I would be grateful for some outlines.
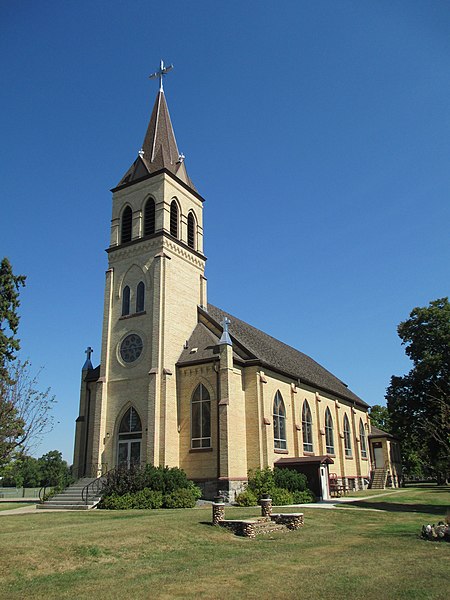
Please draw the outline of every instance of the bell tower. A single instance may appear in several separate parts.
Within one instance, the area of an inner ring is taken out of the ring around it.
[[[163,78],[170,69],[161,62],[161,69],[152,76],[160,78],[160,85],[142,146],[134,162],[113,190],[111,232],[105,288],[101,360],[99,371],[94,375],[93,370],[84,370],[79,419],[77,426],[74,462],[80,475],[90,475],[88,465],[107,465],[108,469],[121,463],[146,462],[158,465],[178,466],[179,460],[179,445],[176,364],[184,345],[197,323],[197,306],[206,307],[205,257],[203,253],[203,199],[196,190],[187,173],[184,156],[178,150],[162,83]],[[85,406],[90,396],[90,407]]]

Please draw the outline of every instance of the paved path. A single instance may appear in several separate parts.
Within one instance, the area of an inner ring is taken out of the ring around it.
[[[343,506],[339,506],[339,504],[348,504],[354,502],[370,500],[374,498],[401,493],[409,490],[406,489],[395,489],[397,490],[374,495],[345,498],[339,498],[313,503],[290,505],[290,508],[299,508],[333,509],[335,510],[344,509]],[[2,511],[0,511],[0,516],[7,515],[36,514],[36,513],[43,514],[50,512],[75,512],[79,514],[80,511],[70,511],[61,509],[53,510],[48,509],[44,511],[36,508],[36,507],[34,504],[24,507]],[[353,510],[367,510],[380,512],[381,509],[376,509],[356,507]],[[211,503],[204,501],[204,506]],[[349,507],[344,510],[347,510],[352,507]]]

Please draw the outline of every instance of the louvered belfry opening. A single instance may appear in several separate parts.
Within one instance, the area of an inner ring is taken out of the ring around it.
[[[192,213],[189,213],[187,227],[188,225],[188,246],[194,249],[195,249],[195,219]]]
[[[171,204],[170,211],[170,234],[175,237],[178,238],[178,206],[175,200],[173,200]]]
[[[146,203],[144,211],[144,235],[146,236],[155,233],[155,202],[151,197]]]
[[[121,243],[125,243],[131,241],[132,235],[132,210],[128,205],[123,212],[122,218],[121,231]]]

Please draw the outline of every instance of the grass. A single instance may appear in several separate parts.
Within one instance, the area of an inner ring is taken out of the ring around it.
[[[298,532],[276,533],[258,537],[254,540],[233,536],[230,532],[210,525],[211,507],[186,510],[64,512],[0,516],[1,533],[0,598],[12,600],[27,597],[51,599],[95,598],[100,599],[197,598],[218,599],[319,598],[324,600],[350,597],[354,599],[441,599],[449,597],[447,586],[450,544],[423,541],[418,537],[422,524],[437,521],[437,511],[444,517],[449,504],[450,493],[447,489],[416,489],[363,502],[379,509],[386,505],[392,508],[374,511],[305,509],[305,527]],[[258,515],[258,508],[227,508],[227,518],[244,518]]]
[[[0,511],[9,510],[23,507],[27,506],[31,506],[29,502],[24,503],[18,502],[0,502]]]

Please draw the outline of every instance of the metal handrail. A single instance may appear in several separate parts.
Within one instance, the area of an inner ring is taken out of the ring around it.
[[[55,487],[48,484],[46,485],[41,487],[39,491],[39,503],[42,504],[45,502],[46,490]]]
[[[100,470],[102,474],[82,488],[82,501],[87,504],[90,496],[98,497],[99,493],[104,486],[106,479],[106,475],[107,475],[117,470],[117,466],[112,469],[103,472],[103,468]]]

